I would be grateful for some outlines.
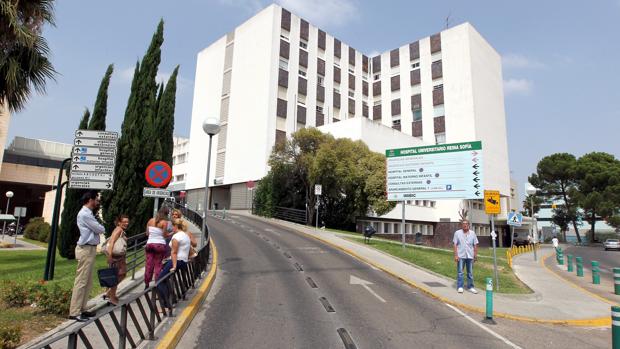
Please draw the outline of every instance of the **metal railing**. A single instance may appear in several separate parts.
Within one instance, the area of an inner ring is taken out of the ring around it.
[[[126,258],[127,272],[131,271],[131,279],[135,280],[135,271],[144,265],[146,258],[144,247],[148,239],[146,233],[143,233],[127,238],[127,249]]]
[[[153,285],[138,294],[120,302],[117,306],[109,307],[101,311],[93,318],[72,328],[68,331],[52,337],[35,345],[34,348],[41,348],[50,349],[56,347],[75,349],[79,347],[94,348],[92,335],[87,335],[86,330],[96,327],[99,335],[108,348],[114,348],[125,349],[128,343],[132,348],[136,348],[139,344],[146,340],[154,340],[157,327],[168,317],[172,317],[174,308],[180,300],[185,299],[188,291],[196,286],[197,281],[207,269],[210,258],[211,246],[208,242],[207,245],[200,249],[195,257],[191,258],[186,267],[170,272],[161,278]],[[198,225],[194,218],[201,217],[199,223],[202,224],[202,217],[196,214],[189,215],[184,213],[185,217],[193,223]],[[141,246],[141,239],[136,235],[133,246]],[[115,333],[118,338],[116,345],[112,341],[110,333]],[[103,321],[110,319],[113,326],[105,326]]]
[[[273,217],[276,218],[292,222],[303,224],[307,224],[307,214],[305,210],[294,209],[282,207],[275,207],[275,211]]]

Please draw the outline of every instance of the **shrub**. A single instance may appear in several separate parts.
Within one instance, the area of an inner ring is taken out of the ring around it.
[[[4,303],[11,307],[19,307],[27,305],[30,299],[29,294],[29,288],[19,284],[13,281],[5,281],[2,286],[2,292],[1,296]]]
[[[24,237],[29,239],[36,240],[43,242],[48,242],[49,236],[51,230],[51,226],[47,223],[46,223],[42,217],[35,217],[30,219],[28,224],[25,226],[24,233]]]
[[[10,349],[15,348],[18,346],[21,339],[21,326],[17,325],[2,325],[0,328],[0,348],[5,349]]]
[[[37,304],[43,311],[50,314],[54,314],[64,316],[68,315],[72,293],[72,288],[65,289],[57,284],[54,284],[41,289],[45,291],[40,293]]]

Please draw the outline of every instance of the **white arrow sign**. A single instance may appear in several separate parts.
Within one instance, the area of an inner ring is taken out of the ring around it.
[[[74,164],[86,163],[90,164],[101,165],[115,165],[115,156],[93,155],[74,155],[72,160]]]
[[[70,180],[69,183],[69,188],[80,189],[94,189],[111,190],[113,186],[113,183],[109,182],[92,181],[74,180]]]
[[[73,143],[77,146],[103,147],[114,148],[115,148],[117,144],[117,140],[113,139],[112,140],[104,139],[96,139],[80,138],[76,138]]]
[[[76,138],[91,138],[102,139],[117,140],[118,138],[118,132],[104,131],[82,130],[76,130],[75,135]]]
[[[111,148],[91,147],[76,147],[78,146],[74,147],[72,153],[75,155],[94,155],[115,156],[116,154],[116,148]]]
[[[92,180],[99,181],[97,180],[106,181],[113,181],[113,172],[108,172],[88,171],[72,170],[70,176],[71,180],[84,180],[88,181]]]
[[[350,284],[353,285],[360,285],[363,287],[374,296],[382,302],[385,303],[386,301],[376,293],[368,286],[373,284],[373,283],[362,279],[357,277],[353,275],[350,275]]]
[[[73,164],[72,166],[72,170],[75,171],[94,171],[108,173],[114,173],[115,166],[113,165],[107,165],[87,164]]]

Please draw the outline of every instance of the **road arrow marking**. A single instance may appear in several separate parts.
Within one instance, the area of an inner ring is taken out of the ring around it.
[[[360,285],[363,287],[374,296],[382,302],[385,303],[386,301],[376,293],[368,286],[373,284],[373,283],[362,279],[357,277],[353,275],[350,275],[350,284],[353,285]]]

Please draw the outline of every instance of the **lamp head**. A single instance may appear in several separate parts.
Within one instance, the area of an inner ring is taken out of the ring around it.
[[[529,195],[535,195],[537,191],[537,189],[535,187],[528,183],[527,185],[526,183],[526,193]]]
[[[209,136],[213,136],[220,132],[220,126],[219,119],[211,117],[207,117],[203,122],[202,126],[205,133],[209,135]]]
[[[14,195],[15,194],[11,191],[7,191],[5,195],[6,195],[7,198],[12,198]]]

